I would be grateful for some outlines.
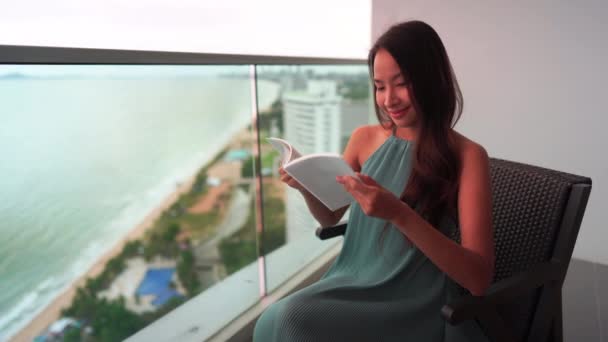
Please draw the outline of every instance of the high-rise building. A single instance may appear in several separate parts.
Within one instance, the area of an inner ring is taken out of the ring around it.
[[[342,98],[336,91],[337,85],[335,81],[323,80],[309,80],[306,90],[285,92],[282,97],[283,106],[284,138],[288,141],[300,152],[304,155],[312,153],[325,152],[341,153],[342,122],[341,115],[341,108]],[[311,215],[302,196],[294,189],[288,187],[287,194],[286,213],[287,235],[287,241],[293,241],[299,234],[311,234],[314,227],[318,226],[318,222]]]
[[[313,80],[308,82],[306,90],[287,92],[282,96],[285,131],[284,137],[291,143],[303,154],[319,152],[331,152],[340,153],[341,117],[341,106],[342,98],[336,92],[336,81],[317,81]]]

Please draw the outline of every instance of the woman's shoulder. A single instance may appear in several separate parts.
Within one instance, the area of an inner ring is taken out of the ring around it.
[[[374,125],[363,125],[358,127],[354,130],[352,134],[352,138],[365,141],[369,143],[372,141],[379,141],[377,140],[383,141],[391,135],[391,130],[379,124]]]
[[[462,167],[466,167],[469,163],[481,163],[485,164],[488,162],[489,158],[488,154],[485,148],[479,143],[455,131],[452,131],[455,142],[459,156],[461,161]]]
[[[351,136],[352,143],[356,146],[356,150],[360,152],[364,155],[368,154],[369,151],[373,151],[385,141],[391,134],[391,130],[386,128],[381,125],[364,125],[356,128],[353,132]]]
[[[344,155],[348,162],[349,161],[357,162],[352,164],[354,169],[360,169],[361,166],[373,151],[374,151],[389,137],[391,133],[390,129],[387,129],[380,125],[364,125],[356,128],[352,133]]]

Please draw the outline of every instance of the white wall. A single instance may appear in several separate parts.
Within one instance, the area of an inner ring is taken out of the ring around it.
[[[0,5],[0,45],[23,45],[173,51],[265,55],[364,58],[368,47],[370,29],[370,0],[310,0],[304,1],[258,0],[254,1],[244,0],[88,0],[21,0],[17,1],[3,1]]]
[[[393,23],[410,19],[419,19],[429,23],[437,30],[447,48],[464,95],[466,109],[456,129],[483,145],[491,156],[534,164],[591,177],[593,181],[593,189],[574,252],[576,258],[608,264],[607,198],[608,194],[608,135],[606,131],[608,124],[606,104],[608,85],[608,2],[599,0],[578,2],[558,1],[510,2],[467,0],[452,1],[422,0],[373,0],[372,5],[372,39],[376,38]]]

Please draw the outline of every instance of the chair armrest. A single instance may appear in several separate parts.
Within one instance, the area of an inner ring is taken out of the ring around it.
[[[322,240],[326,240],[337,236],[344,235],[347,228],[347,224],[346,221],[343,221],[334,226],[326,227],[318,227],[315,232],[316,236],[320,239]]]
[[[488,307],[492,307],[515,299],[521,295],[558,280],[563,273],[565,265],[554,261],[538,264],[526,271],[500,281],[492,285],[488,290],[484,296],[478,296],[466,295],[455,299],[442,307],[442,315],[450,324],[455,325],[467,320],[474,319],[488,312]]]

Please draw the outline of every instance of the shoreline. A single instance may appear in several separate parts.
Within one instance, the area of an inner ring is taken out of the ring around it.
[[[94,278],[102,273],[108,261],[114,257],[120,254],[125,244],[133,240],[143,238],[146,231],[154,224],[164,211],[168,209],[178,200],[180,196],[190,191],[198,175],[203,168],[210,167],[215,159],[220,154],[222,149],[220,149],[207,160],[202,165],[194,174],[189,176],[185,181],[178,182],[172,192],[155,207],[152,211],[147,214],[141,222],[133,227],[114,245],[98,257],[90,267],[73,281],[68,284],[39,312],[32,317],[29,322],[21,327],[12,334],[6,336],[10,342],[32,341],[37,336],[41,334],[51,324],[60,318],[61,311],[69,306],[72,302],[78,288],[84,286],[88,278]],[[233,135],[229,138],[224,147],[231,147],[242,134],[251,134],[247,128],[248,123],[235,131]],[[269,108],[273,101],[263,108]],[[264,110],[260,110],[260,115],[263,111]]]
[[[166,210],[171,207],[181,195],[190,191],[195,181],[199,171],[187,179],[187,181],[178,183],[175,190],[161,202],[158,206],[145,216],[143,220],[132,229],[117,243],[100,257],[95,262],[88,270],[71,283],[42,310],[37,314],[24,326],[17,331],[14,335],[10,336],[8,341],[13,342],[30,342],[47,328],[51,324],[59,318],[62,309],[67,308],[71,303],[76,293],[77,288],[84,286],[87,279],[95,277],[102,273],[108,261],[114,257],[120,254],[125,244],[129,242],[143,237],[145,233],[155,222],[162,214]],[[212,157],[207,163],[213,161]]]

